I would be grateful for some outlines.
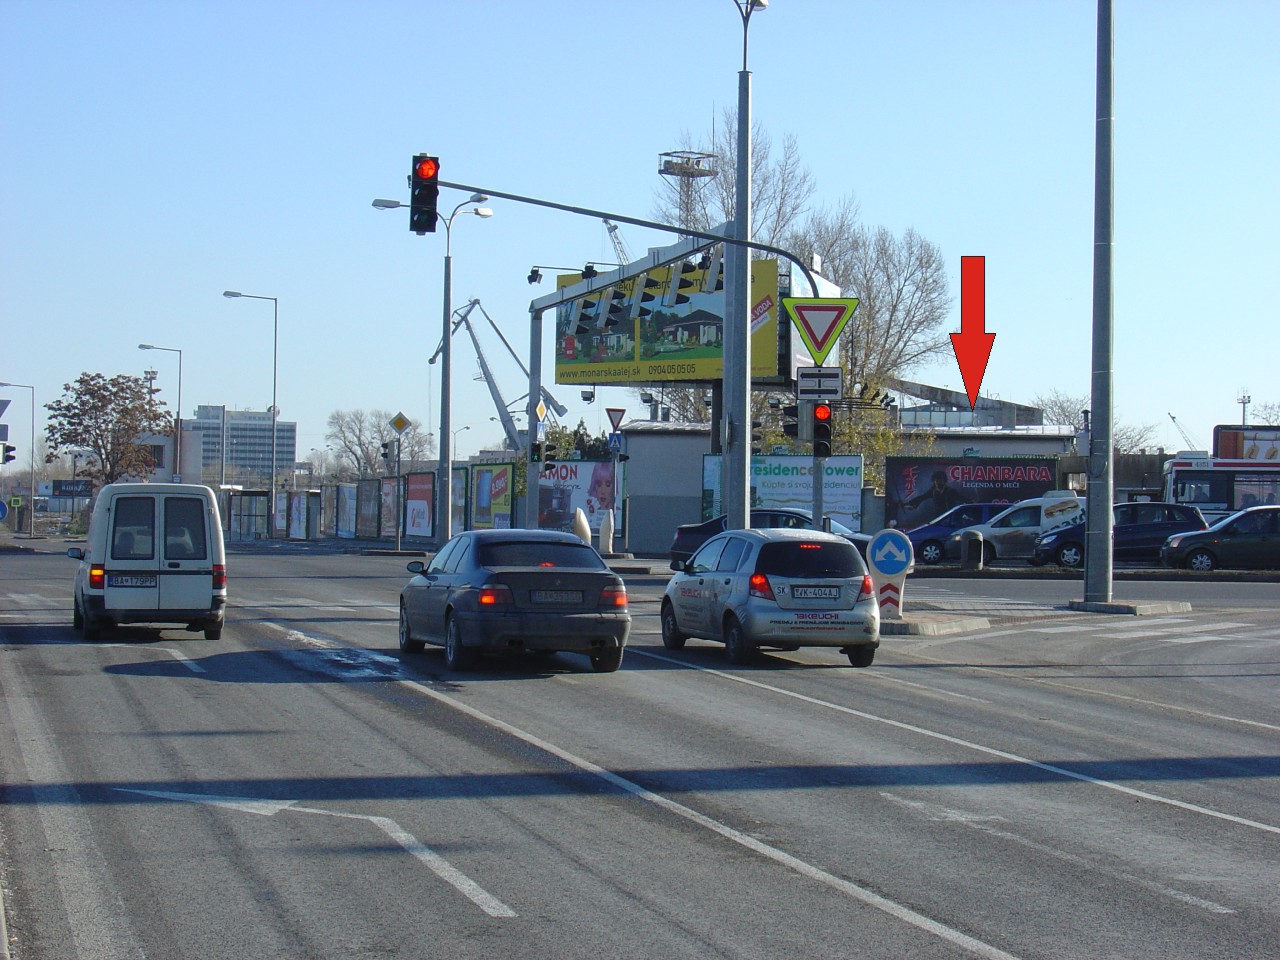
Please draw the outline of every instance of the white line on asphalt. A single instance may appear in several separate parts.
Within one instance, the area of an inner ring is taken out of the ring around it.
[[[149,646],[140,648],[138,644],[118,643],[100,643],[93,646],[133,649],[132,650],[144,649],[166,653],[193,672],[200,673],[205,672],[204,667],[189,658],[182,652],[173,648]]]
[[[904,680],[881,673],[876,675],[879,680],[923,690],[931,694],[962,699],[984,704],[990,704],[990,700],[974,697]]]
[[[1108,781],[1062,767],[1045,763],[929,729],[869,713],[711,668],[701,666],[639,649],[630,652],[677,666],[704,672],[732,681],[821,707],[882,724],[1012,762],[1026,765],[1067,778],[1095,785],[1106,789],[1273,834],[1280,834],[1280,826],[1260,822]]]
[[[1144,623],[1141,628],[1110,633],[1106,634],[1109,639],[1130,639],[1168,635],[1170,631],[1166,629],[1151,630],[1151,627],[1168,621],[1154,621],[1150,623]],[[1181,636],[1187,634],[1248,627],[1248,624],[1227,622],[1214,622],[1205,624],[1194,624],[1187,626],[1179,626],[1175,628],[1175,636]]]

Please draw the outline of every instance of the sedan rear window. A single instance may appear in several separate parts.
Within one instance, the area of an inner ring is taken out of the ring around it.
[[[592,548],[584,544],[539,541],[517,542],[487,543],[477,546],[477,564],[483,567],[517,566],[522,567],[560,567],[584,569],[605,569],[605,563]]]
[[[796,578],[848,578],[862,575],[863,569],[854,546],[846,542],[807,541],[793,542],[765,543],[761,548],[756,567],[758,573]]]

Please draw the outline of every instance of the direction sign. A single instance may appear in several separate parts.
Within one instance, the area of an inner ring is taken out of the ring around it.
[[[844,399],[843,382],[843,369],[838,367],[801,367],[796,369],[796,398],[800,401],[838,400]]]
[[[621,423],[624,417],[626,412],[625,408],[606,408],[606,411],[615,433],[619,431]]]
[[[822,365],[846,324],[858,306],[859,300],[855,298],[844,299],[836,298],[804,298],[784,297],[782,301],[811,356],[817,364]]]
[[[903,573],[912,565],[913,551],[909,538],[899,530],[891,528],[880,531],[871,541],[867,548],[867,556],[874,570],[890,577]]]

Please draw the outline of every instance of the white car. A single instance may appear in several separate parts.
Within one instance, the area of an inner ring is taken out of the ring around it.
[[[748,663],[761,646],[792,650],[805,646],[838,648],[856,668],[870,666],[879,643],[879,607],[874,584],[858,551],[847,538],[812,530],[767,529],[726,531],[710,539],[671,577],[660,608],[663,646],[680,650],[690,636],[724,643],[730,663]]]

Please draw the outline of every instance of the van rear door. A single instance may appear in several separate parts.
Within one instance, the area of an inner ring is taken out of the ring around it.
[[[208,502],[204,497],[168,494],[161,497],[162,555],[159,564],[159,609],[166,610],[208,609],[211,605],[213,565],[209,535]]]
[[[160,564],[156,533],[156,497],[148,495],[116,497],[112,505],[110,535],[107,545],[104,590],[105,607],[109,610],[153,610],[159,607],[159,572]]]

